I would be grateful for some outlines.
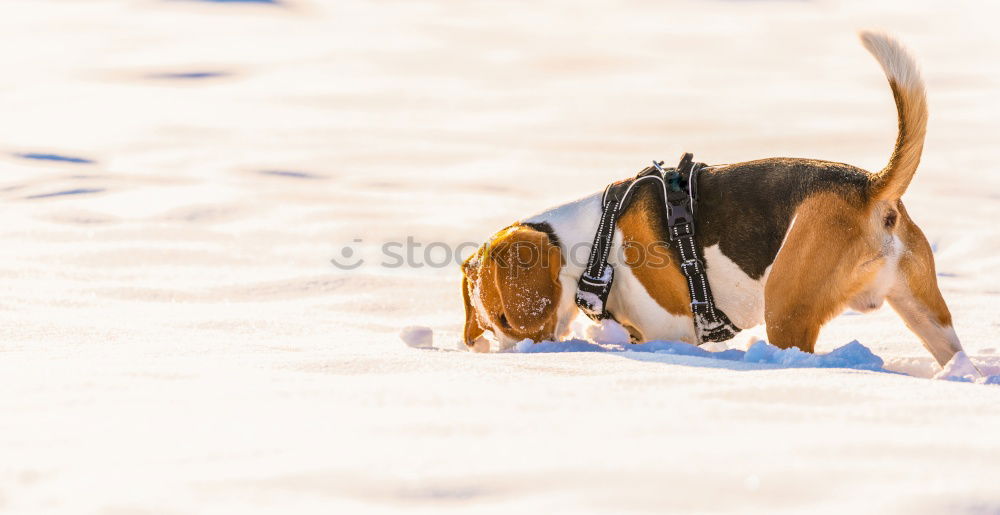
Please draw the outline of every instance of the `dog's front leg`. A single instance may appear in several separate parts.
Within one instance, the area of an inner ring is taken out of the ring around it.
[[[808,200],[800,207],[771,268],[765,287],[765,322],[770,343],[780,348],[797,347],[804,351],[813,352],[820,328],[842,308],[849,294],[850,266],[845,264],[844,256],[856,254],[857,231],[831,214],[843,213],[850,206],[838,197],[827,195]]]
[[[836,308],[830,297],[822,294],[824,287],[824,280],[818,273],[801,270],[787,270],[783,273],[772,272],[765,289],[765,319],[768,338],[770,343],[782,349],[796,347],[807,352],[813,352],[820,328],[830,317]]]

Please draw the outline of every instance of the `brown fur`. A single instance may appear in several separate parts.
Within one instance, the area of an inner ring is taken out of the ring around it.
[[[796,211],[795,222],[773,266],[765,288],[765,315],[770,343],[782,348],[794,346],[812,352],[821,326],[849,305],[860,311],[876,309],[885,297],[940,364],[945,364],[960,347],[951,330],[951,316],[937,285],[933,255],[924,235],[907,214],[901,202],[888,202],[875,199],[860,205],[837,193],[821,193],[806,199]],[[878,275],[882,267],[893,266],[886,256],[886,252],[901,252],[890,282],[880,291]],[[897,236],[903,248],[893,250],[887,247],[893,235]]]
[[[624,254],[625,262],[639,281],[654,300],[669,313],[682,316],[691,316],[690,299],[687,283],[674,258],[674,252],[663,239],[664,233],[655,231],[662,222],[662,216],[656,213],[663,208],[651,191],[647,189],[637,195],[632,206],[617,222],[623,236]]]
[[[879,236],[873,233],[869,219],[872,213],[864,207],[853,204],[839,193],[825,192],[816,194],[802,202],[796,212],[795,221],[773,265],[765,287],[765,317],[770,343],[782,348],[795,346],[812,353],[821,326],[837,314],[874,279],[885,258],[880,256]]]
[[[475,308],[471,301],[470,292],[472,286],[478,282],[478,267],[473,266],[469,266],[469,262],[474,256],[466,260],[463,264],[463,276],[461,285],[463,296],[465,312],[464,340],[467,345],[471,346],[486,330],[481,324]]]
[[[557,306],[561,291],[561,285],[558,278],[562,265],[562,256],[559,247],[553,244],[546,233],[521,225],[514,225],[498,233],[463,264],[464,275],[462,284],[466,315],[464,336],[466,344],[470,346],[488,329],[496,333],[498,328],[515,340],[529,339],[540,341],[551,337],[555,330]],[[484,312],[477,312],[475,295]]]

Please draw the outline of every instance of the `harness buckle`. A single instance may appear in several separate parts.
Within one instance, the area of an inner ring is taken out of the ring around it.
[[[668,192],[668,225],[674,225],[691,222],[693,218],[689,209],[689,199],[686,193],[679,194],[672,192]]]

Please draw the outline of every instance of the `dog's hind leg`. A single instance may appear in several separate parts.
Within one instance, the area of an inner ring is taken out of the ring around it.
[[[912,222],[900,203],[901,221],[899,235],[906,249],[900,259],[898,276],[886,299],[908,326],[922,341],[924,346],[943,367],[956,353],[962,350],[961,344],[952,326],[951,314],[938,288],[934,261],[931,248],[920,229]]]

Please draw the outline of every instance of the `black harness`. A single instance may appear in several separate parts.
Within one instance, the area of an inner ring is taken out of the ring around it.
[[[677,167],[665,169],[657,162],[638,173],[634,178],[610,184],[605,190],[602,200],[602,214],[587,265],[579,280],[576,295],[576,303],[587,316],[596,321],[609,318],[606,305],[614,279],[614,268],[608,261],[617,221],[629,206],[632,195],[638,184],[657,180],[660,184],[667,218],[668,236],[679,257],[681,270],[688,283],[695,328],[699,343],[730,340],[740,331],[714,303],[703,262],[698,256],[694,237],[695,229],[693,216],[697,199],[697,173],[707,165],[693,162],[691,153],[685,153]]]

